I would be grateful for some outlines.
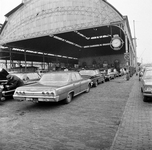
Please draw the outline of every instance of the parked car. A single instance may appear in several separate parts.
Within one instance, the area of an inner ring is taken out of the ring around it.
[[[148,97],[152,97],[152,70],[149,70],[145,71],[145,72],[142,78],[141,79],[141,91],[143,95],[143,101],[146,101]]]
[[[27,73],[11,73],[9,74],[15,75],[21,79],[22,79],[25,85],[31,84],[35,83],[40,80],[40,75],[39,77],[38,73],[34,72],[30,73],[29,72]],[[4,86],[3,85],[8,86],[6,85],[3,83],[3,84],[1,87],[2,90],[3,88],[2,93],[2,97],[9,97],[13,96],[15,89],[11,90],[5,90]]]
[[[15,91],[14,96],[13,94],[14,99],[21,100],[23,100],[35,102],[58,102],[62,100],[64,100],[65,103],[70,103],[73,97],[81,93],[90,91],[91,84],[91,80],[82,78],[80,74],[78,72],[74,71],[57,71],[53,72],[45,73],[37,83],[33,84],[25,85],[27,86],[18,87]]]
[[[12,74],[17,76],[24,81],[24,84],[31,84],[36,82],[40,80],[41,76],[36,72],[28,72],[26,73],[12,73]]]
[[[115,69],[113,69],[114,75],[115,77],[119,77],[119,72]]]
[[[150,67],[145,67],[146,72],[148,70],[152,70],[152,66],[148,66]]]
[[[126,72],[124,68],[121,68],[119,74],[119,76],[122,76],[126,74]]]
[[[115,73],[113,69],[114,68],[111,68],[107,69],[107,76],[110,76],[110,79],[114,79],[115,77]]]
[[[83,78],[90,79],[91,79],[92,83],[92,86],[97,87],[98,84],[103,83],[105,82],[105,78],[104,77],[99,71],[100,70],[80,70],[79,72]]]
[[[100,73],[104,76],[105,80],[106,81],[110,81],[111,79],[111,77],[108,73],[106,69],[100,69]]]
[[[102,69],[100,69],[100,73],[105,77],[106,73],[106,70]]]
[[[105,77],[99,70],[99,69],[94,70],[96,71],[96,75],[100,77],[101,78],[100,82],[101,81],[100,83],[104,83],[105,81]]]

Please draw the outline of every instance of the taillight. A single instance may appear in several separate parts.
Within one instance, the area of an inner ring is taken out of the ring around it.
[[[16,94],[20,95],[24,95],[26,93],[23,91],[16,91]]]
[[[42,94],[45,95],[51,96],[55,96],[55,92],[51,91],[43,91]]]

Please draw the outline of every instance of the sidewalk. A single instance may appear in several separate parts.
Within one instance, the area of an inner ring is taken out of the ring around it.
[[[138,77],[134,75],[128,82],[130,82],[134,81],[134,83],[132,91],[129,96],[128,102],[127,102],[124,113],[122,119],[122,121],[117,132],[110,150],[152,150],[152,102],[147,103],[143,102],[142,96],[140,92],[140,82],[138,81]]]

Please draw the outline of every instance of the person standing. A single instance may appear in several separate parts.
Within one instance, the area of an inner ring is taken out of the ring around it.
[[[7,79],[6,88],[7,90],[11,90],[15,89],[20,86],[23,86],[24,84],[23,80],[22,80],[18,77],[15,75],[8,74],[6,77]]]
[[[5,100],[5,98],[2,93],[4,91],[9,91],[12,93],[14,93],[10,91],[11,90],[13,90],[20,86],[23,86],[24,84],[24,82],[18,77],[14,75],[9,74],[5,69],[2,69],[0,72],[0,80],[5,79],[5,82],[0,83],[3,85],[3,88],[0,89],[0,100],[3,101]]]

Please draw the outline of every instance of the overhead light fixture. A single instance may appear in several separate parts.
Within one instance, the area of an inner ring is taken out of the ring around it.
[[[66,40],[58,36],[53,36],[53,38],[54,38],[67,43],[75,46],[80,48],[84,48],[82,46],[68,40]]]
[[[89,37],[88,37],[78,31],[73,31],[76,33],[82,37],[83,37],[88,40],[91,38]]]

